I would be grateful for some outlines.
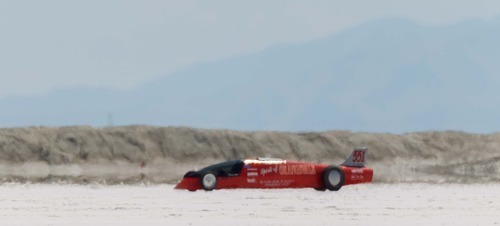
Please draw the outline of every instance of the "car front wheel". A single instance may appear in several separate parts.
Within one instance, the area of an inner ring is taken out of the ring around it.
[[[210,172],[206,173],[201,176],[201,184],[203,189],[207,191],[211,191],[216,188],[217,182],[217,178],[214,173]]]

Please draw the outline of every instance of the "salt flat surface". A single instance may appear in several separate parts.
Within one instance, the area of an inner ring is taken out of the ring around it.
[[[222,190],[210,192],[199,191],[193,192],[174,190],[172,185],[117,185],[113,186],[99,185],[24,184],[2,184],[0,188],[0,225],[7,225],[217,225],[331,225],[335,224],[364,225],[500,225],[500,184],[369,184],[343,187],[339,192],[319,192],[312,189],[258,190]]]

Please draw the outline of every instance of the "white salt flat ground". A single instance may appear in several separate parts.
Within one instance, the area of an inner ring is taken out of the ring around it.
[[[335,224],[356,225],[500,225],[500,184],[473,185],[447,184],[369,184],[343,187],[339,192],[319,192],[312,189],[258,190],[224,190],[209,192],[200,191],[193,192],[174,190],[172,185],[119,185],[115,186],[95,185],[25,184],[2,184],[0,188],[0,225],[331,225]]]

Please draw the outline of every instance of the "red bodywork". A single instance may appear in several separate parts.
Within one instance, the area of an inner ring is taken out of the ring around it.
[[[318,164],[294,161],[276,160],[269,161],[253,160],[245,160],[240,172],[238,175],[226,176],[217,176],[217,183],[215,189],[250,188],[308,188],[325,189],[323,171],[330,165],[324,164]],[[340,165],[339,167],[343,174],[344,179],[342,185],[347,185],[372,182],[373,169],[365,167],[353,167]],[[196,177],[185,177],[181,182],[177,184],[176,189],[186,189],[192,191],[203,189],[201,183],[200,175]]]

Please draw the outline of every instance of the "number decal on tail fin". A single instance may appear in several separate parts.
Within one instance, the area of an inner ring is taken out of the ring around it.
[[[353,163],[359,163],[364,162],[364,151],[362,150],[354,150],[353,153]]]
[[[368,148],[358,148],[356,149],[354,149],[350,156],[346,159],[344,163],[340,165],[346,166],[353,167],[364,167],[365,163],[365,160]]]

